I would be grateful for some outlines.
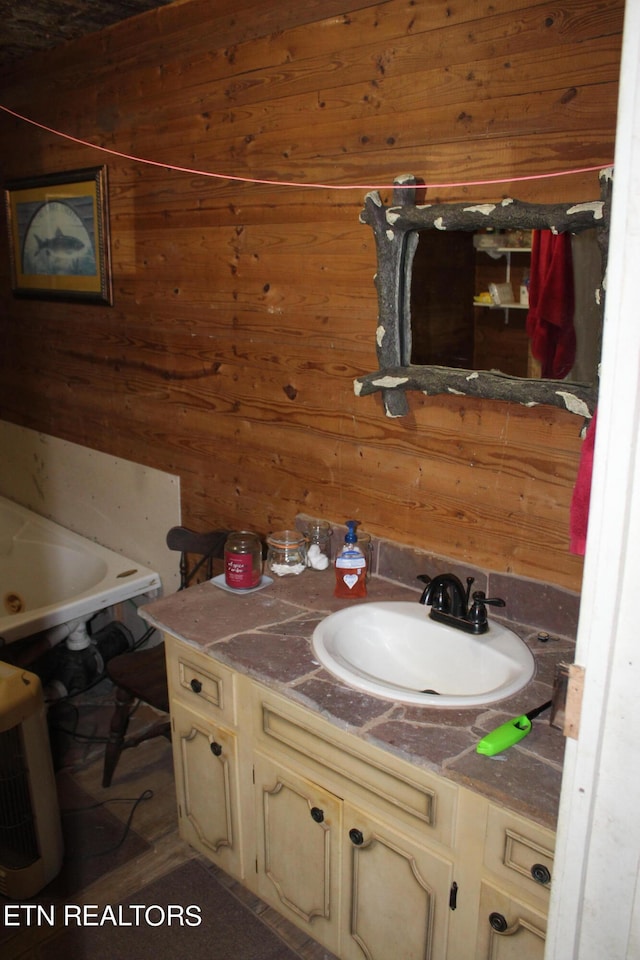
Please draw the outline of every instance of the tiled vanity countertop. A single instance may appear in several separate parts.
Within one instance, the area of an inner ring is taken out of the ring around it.
[[[153,602],[140,609],[144,620],[317,713],[335,725],[410,762],[470,788],[550,828],[555,830],[565,741],[562,732],[549,725],[549,711],[533,722],[533,730],[521,743],[492,759],[476,754],[476,742],[493,728],[550,700],[556,663],[573,659],[573,642],[565,639],[537,640],[537,630],[510,625],[528,642],[537,663],[535,678],[516,696],[494,704],[462,710],[399,704],[356,691],[333,677],[315,660],[310,639],[317,622],[333,611],[354,602],[420,599],[417,591],[373,576],[366,601],[344,601],[333,598],[334,571],[306,571],[300,576],[278,577],[272,585],[253,594],[236,595],[207,582]]]

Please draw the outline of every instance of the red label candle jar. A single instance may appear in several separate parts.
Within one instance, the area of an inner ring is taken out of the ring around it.
[[[262,543],[257,534],[249,531],[239,531],[230,534],[225,543],[224,553],[225,581],[226,585],[234,589],[249,589],[257,587],[261,583],[262,571]]]

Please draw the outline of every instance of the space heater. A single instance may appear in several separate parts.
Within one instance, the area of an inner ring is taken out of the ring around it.
[[[41,684],[37,676],[20,668],[0,662],[0,893],[12,899],[29,898],[49,883],[60,872],[63,856],[63,844],[58,801]]]

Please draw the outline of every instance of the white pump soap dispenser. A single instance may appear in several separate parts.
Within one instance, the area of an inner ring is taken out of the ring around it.
[[[363,597],[367,595],[366,582],[367,561],[357,542],[356,527],[359,521],[349,520],[346,524],[348,531],[345,537],[345,543],[335,562],[336,583],[334,595],[341,598],[348,598]]]

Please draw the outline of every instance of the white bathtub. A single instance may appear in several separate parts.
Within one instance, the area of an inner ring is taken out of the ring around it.
[[[72,532],[0,496],[0,645],[78,619],[88,619],[96,612],[117,603],[145,594],[154,594],[162,586],[158,574],[136,562]]]

